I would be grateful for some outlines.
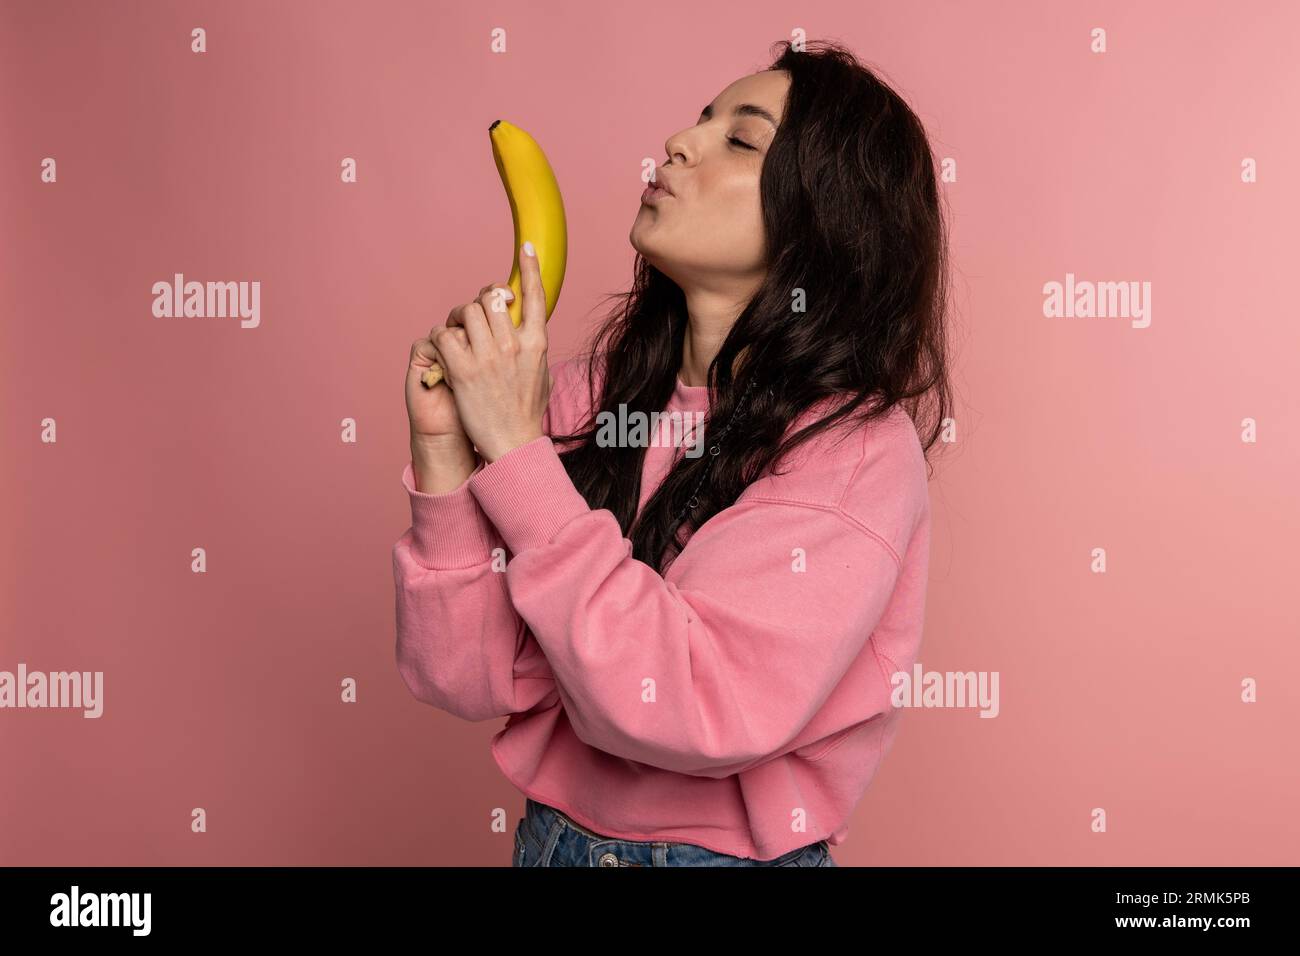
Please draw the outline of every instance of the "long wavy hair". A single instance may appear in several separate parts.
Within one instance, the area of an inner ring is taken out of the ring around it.
[[[645,446],[613,447],[597,443],[596,415],[603,410],[662,411],[675,388],[689,318],[682,289],[637,254],[632,289],[607,297],[621,300],[589,342],[588,383],[604,382],[580,431],[555,436],[563,466],[591,508],[612,511],[633,547],[632,556],[664,572],[693,530],[735,502],[744,489],[802,443],[851,419],[861,426],[902,404],[916,428],[932,474],[931,450],[952,407],[946,363],[947,241],[935,164],[923,124],[899,96],[839,44],[811,41],[800,52],[783,40],[769,69],[785,70],[791,79],[783,117],[762,166],[760,190],[768,262],[765,279],[734,323],[707,371],[711,400],[703,434],[714,437],[713,422],[729,427],[715,454],[681,455],[637,516]],[[828,398],[834,410],[791,435],[785,434],[799,414]]]

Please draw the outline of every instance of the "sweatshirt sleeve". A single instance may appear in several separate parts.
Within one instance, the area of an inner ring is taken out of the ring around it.
[[[396,663],[401,676],[414,698],[471,722],[529,711],[555,692],[553,674],[537,643],[513,607],[504,581],[506,546],[471,493],[468,481],[445,493],[429,494],[418,491],[412,463],[408,461],[401,478],[410,502],[411,524],[391,550],[396,597]],[[552,416],[550,406],[542,419],[544,432],[550,435]],[[473,475],[485,467],[481,460]]]
[[[665,575],[631,556],[631,546],[609,510],[592,510],[573,485],[549,437],[543,436],[500,457],[470,478],[469,487],[512,555],[505,579],[514,606],[534,635],[553,671],[558,693],[575,734],[590,746],[627,759],[689,775],[725,778],[811,741],[800,736],[869,639],[885,611],[900,572],[896,549],[839,507],[799,501],[743,498],[696,530]],[[862,721],[888,706],[887,690],[863,703]]]

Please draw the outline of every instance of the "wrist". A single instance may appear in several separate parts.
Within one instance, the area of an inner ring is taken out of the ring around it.
[[[427,438],[417,438],[413,436],[411,442],[411,461],[417,491],[427,494],[442,494],[460,487],[479,465],[479,458],[468,440],[457,440],[444,436],[431,436]]]
[[[473,445],[466,435],[418,435],[412,434],[410,440],[411,455],[413,460],[439,461],[441,462],[473,460],[476,464],[477,458]]]
[[[477,458],[448,460],[434,458],[430,459],[413,457],[411,467],[414,478],[414,490],[424,495],[443,495],[462,488],[478,466]]]
[[[544,431],[538,430],[534,433],[528,433],[502,442],[489,448],[485,448],[480,450],[484,462],[489,464],[502,457],[510,451],[529,443],[543,436]]]

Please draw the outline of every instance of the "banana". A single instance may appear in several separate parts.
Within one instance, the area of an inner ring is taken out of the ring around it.
[[[508,304],[509,315],[515,328],[521,325],[522,288],[519,257],[523,240],[531,241],[539,259],[548,321],[556,305],[565,275],[567,260],[567,226],[562,197],[553,171],[544,153],[531,135],[507,121],[497,120],[488,127],[492,152],[511,210],[514,229],[514,264],[507,284],[515,296]],[[420,377],[425,387],[432,388],[443,378],[443,369],[436,363]]]

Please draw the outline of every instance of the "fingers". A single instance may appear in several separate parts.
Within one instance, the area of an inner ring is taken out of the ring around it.
[[[514,297],[508,287],[489,285],[482,288],[478,299],[454,310],[450,313],[446,324],[448,328],[458,326],[464,328],[468,335],[471,348],[477,353],[487,355],[489,349],[496,347],[496,340],[502,337],[506,329],[514,330],[506,311],[497,312],[498,308],[505,310],[505,302]],[[504,324],[495,320],[504,318]]]
[[[429,338],[422,340],[425,344],[421,349],[422,353],[427,352],[431,354],[432,362],[443,367],[444,377],[451,383],[457,376],[458,370],[463,369],[466,363],[471,360],[471,347],[466,333],[463,328],[438,327],[432,330]]]
[[[469,349],[467,334],[463,328],[456,328],[437,326],[432,329],[427,337],[416,340],[412,348],[412,361],[416,358],[417,354],[430,354],[436,362],[436,344],[435,337],[438,332],[450,331],[455,335],[456,339],[464,348]]]
[[[545,292],[541,277],[539,261],[535,249],[529,254],[532,243],[526,243],[519,257],[522,295],[521,323],[520,330],[528,340],[544,340],[547,315],[547,305]]]
[[[514,336],[515,330],[508,311],[508,303],[514,299],[514,293],[506,286],[487,286],[478,301],[484,310],[489,328],[498,347]]]
[[[424,348],[418,340],[412,351],[412,362],[418,353],[430,361],[442,365],[449,378],[455,378],[458,371],[478,358],[491,363],[497,354],[511,355],[518,354],[522,343],[546,351],[545,333],[546,303],[536,256],[522,255],[521,260],[521,286],[524,291],[523,318],[529,315],[528,290],[532,289],[533,323],[526,337],[524,323],[517,330],[510,317],[508,303],[514,300],[514,294],[507,284],[491,284],[481,287],[477,300],[452,310],[443,326],[432,329]]]
[[[449,319],[449,326],[453,324],[460,326],[467,335],[471,350],[478,354],[486,354],[493,346],[493,337],[482,305],[476,300],[456,310],[457,320],[453,323]]]
[[[411,367],[428,368],[438,361],[437,351],[430,338],[426,337],[415,340],[412,346],[409,360]]]

